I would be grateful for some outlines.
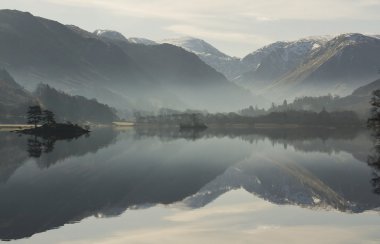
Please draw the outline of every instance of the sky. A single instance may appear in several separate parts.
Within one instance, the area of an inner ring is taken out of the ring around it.
[[[0,0],[0,9],[14,9],[30,12],[34,15],[56,20],[64,24],[73,24],[91,32],[97,29],[109,29],[118,31],[127,37],[143,37],[157,41],[165,39],[186,36],[190,36],[203,39],[228,55],[242,57],[263,46],[276,41],[295,40],[304,37],[319,35],[334,35],[342,33],[357,32],[368,34],[380,34],[380,0],[237,0],[98,0]]]

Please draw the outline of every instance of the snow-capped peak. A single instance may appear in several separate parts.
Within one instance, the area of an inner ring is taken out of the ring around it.
[[[300,55],[304,54],[310,51],[310,50],[314,50],[320,47],[325,43],[332,39],[334,37],[330,36],[312,36],[293,41],[279,41],[265,46],[255,51],[248,55],[255,55],[255,54],[264,52],[267,53],[272,52],[278,49],[286,49],[290,52],[292,52],[296,53]]]
[[[155,43],[157,42],[144,38],[132,37],[127,39],[131,43],[139,44],[148,45],[156,45],[159,43]]]
[[[95,30],[94,33],[96,36],[113,40],[124,41],[128,41],[126,37],[119,32],[111,30]]]
[[[378,37],[373,36],[369,35],[365,35],[358,33],[346,33],[341,35],[337,37],[339,38],[343,38],[351,42],[361,42],[366,41],[370,39],[378,39]]]
[[[229,56],[221,52],[210,44],[206,42],[203,40],[191,37],[186,36],[184,37],[168,39],[161,41],[161,43],[166,43],[181,47],[190,52],[192,52],[198,55],[201,55],[206,56],[211,55],[223,58],[228,58]]]

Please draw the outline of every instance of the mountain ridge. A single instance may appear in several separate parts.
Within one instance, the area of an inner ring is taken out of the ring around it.
[[[0,64],[12,73],[18,82],[29,90],[33,90],[41,81],[72,95],[80,95],[90,98],[96,98],[101,102],[132,114],[134,110],[154,110],[162,107],[187,109],[234,110],[252,98],[248,92],[227,80],[224,76],[207,65],[192,53],[171,45],[140,45],[132,43],[117,34],[113,33],[113,38],[104,38],[105,31],[99,36],[90,33],[77,27],[63,25],[58,22],[34,16],[29,13],[3,9],[0,13],[0,20],[3,24],[0,28]],[[165,63],[169,63],[173,65],[170,70]],[[209,96],[210,92],[214,92],[217,96]],[[152,55],[148,52],[155,52],[157,56]],[[175,84],[174,88],[169,86]]]

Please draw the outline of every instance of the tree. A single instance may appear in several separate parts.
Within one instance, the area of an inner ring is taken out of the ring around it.
[[[27,123],[29,124],[33,124],[35,128],[38,126],[36,125],[42,121],[42,110],[40,106],[39,105],[35,105],[33,106],[29,106],[27,113]]]
[[[54,113],[52,111],[48,110],[44,110],[43,113],[42,120],[44,124],[44,125],[48,125],[50,126],[56,124],[55,117]]]
[[[368,125],[376,130],[379,129],[380,121],[380,111],[379,113],[380,107],[380,90],[375,90],[374,92],[373,90],[373,95],[371,99],[370,103],[372,107],[371,112],[371,116],[368,120]]]
[[[270,111],[275,111],[276,106],[275,103],[272,102],[271,106]]]
[[[283,101],[283,106],[282,104],[283,108],[283,109],[287,109],[288,107],[288,103],[286,99]]]

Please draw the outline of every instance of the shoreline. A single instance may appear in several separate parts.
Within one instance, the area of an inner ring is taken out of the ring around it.
[[[0,124],[0,131],[11,131],[27,129],[34,128],[34,125],[26,124]]]

